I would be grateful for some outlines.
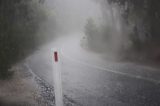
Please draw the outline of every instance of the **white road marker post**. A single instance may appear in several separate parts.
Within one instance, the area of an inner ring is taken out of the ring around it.
[[[60,60],[58,52],[59,53],[56,49],[56,51],[54,51],[53,58],[54,62],[53,63],[53,70],[54,84],[55,99],[55,102],[56,106],[63,106],[63,101],[62,86],[61,71],[61,65]]]

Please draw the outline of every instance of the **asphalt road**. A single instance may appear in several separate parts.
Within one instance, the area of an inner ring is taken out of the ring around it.
[[[53,73],[52,57],[51,48],[57,47],[60,48],[61,54],[60,58],[61,62],[61,66],[63,85],[63,93],[75,101],[83,106],[160,106],[160,73],[158,69],[155,69],[148,66],[143,66],[132,63],[123,63],[111,61],[107,61],[100,58],[98,54],[89,52],[82,50],[79,46],[79,37],[71,36],[71,37],[60,39],[49,44],[44,46],[38,50],[32,55],[26,59],[26,63],[32,71],[45,80],[51,84],[53,84],[53,76],[52,71]]]

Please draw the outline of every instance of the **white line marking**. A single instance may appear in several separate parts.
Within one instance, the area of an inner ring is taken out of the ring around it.
[[[104,68],[97,66],[86,63],[78,60],[76,60],[70,57],[65,55],[63,51],[61,49],[61,54],[63,57],[75,62],[80,63],[78,64],[83,64],[83,65],[98,69],[110,72],[117,74],[118,74],[129,77],[139,79],[144,80],[158,84],[160,83],[160,81],[158,80],[153,79],[149,78],[146,78],[142,76],[134,75],[122,72],[117,71],[110,69]]]

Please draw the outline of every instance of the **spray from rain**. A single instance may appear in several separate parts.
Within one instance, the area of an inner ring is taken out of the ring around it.
[[[45,28],[47,25],[46,31],[43,30],[44,28],[40,31],[47,35],[60,37],[65,37],[69,35],[73,35],[73,33],[82,33],[77,35],[82,37],[76,37],[81,41],[79,45],[86,49],[86,48],[90,50],[97,51],[106,55],[107,54],[113,54],[117,55],[124,49],[128,49],[131,44],[128,37],[127,36],[129,33],[129,28],[125,25],[121,16],[121,12],[123,12],[123,11],[119,6],[118,4],[110,4],[106,1],[104,2],[92,0],[46,0],[45,4],[45,8],[47,8],[48,19],[46,22]],[[88,21],[91,20],[93,21]],[[56,39],[55,37],[53,38]]]

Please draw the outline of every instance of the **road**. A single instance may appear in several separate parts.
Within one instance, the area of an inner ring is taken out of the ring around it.
[[[53,70],[51,48],[60,48],[61,54],[60,58],[61,60],[62,77],[63,83],[63,93],[69,97],[77,103],[83,106],[159,106],[160,104],[159,97],[160,99],[160,73],[158,69],[150,68],[152,67],[139,65],[132,63],[126,63],[120,62],[108,61],[102,58],[98,53],[94,53],[87,51],[83,50],[79,45],[80,37],[83,35],[79,34],[79,36],[74,34],[71,36],[61,38],[53,42],[42,47],[33,54],[26,59],[26,63],[31,70],[39,76],[48,82],[48,83],[53,84],[53,78],[52,74]]]

